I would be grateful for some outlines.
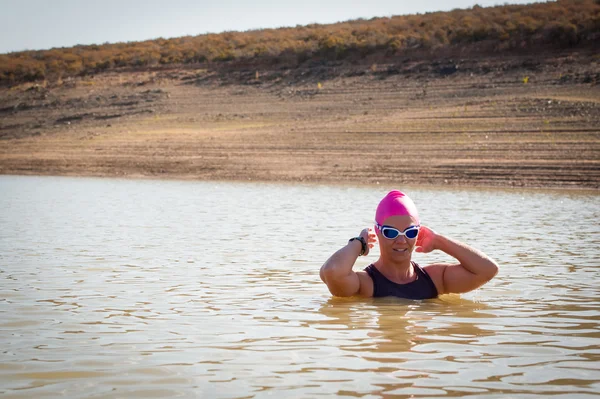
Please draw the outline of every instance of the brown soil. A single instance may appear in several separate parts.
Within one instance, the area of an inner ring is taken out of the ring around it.
[[[565,54],[538,58],[519,56],[480,60],[410,61],[389,65],[324,65],[298,69],[220,70],[187,68],[149,71],[129,71],[79,78],[50,85],[27,85],[0,90],[0,174],[30,174],[156,177],[233,180],[338,182],[488,186],[513,186],[600,189],[600,93],[597,55]]]

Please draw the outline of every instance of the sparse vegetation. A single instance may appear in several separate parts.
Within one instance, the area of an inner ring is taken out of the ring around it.
[[[98,45],[81,45],[68,48],[0,54],[0,84],[9,85],[29,81],[56,80],[71,76],[94,74],[125,67],[152,68],[166,65],[227,63],[235,65],[264,65],[283,64],[294,66],[308,61],[359,60],[369,57],[391,58],[408,54],[415,51],[436,51],[460,47],[465,52],[480,53],[522,50],[535,51],[542,49],[598,46],[600,39],[600,3],[596,0],[560,0],[553,2],[483,8],[476,6],[470,9],[366,20],[362,19],[328,25],[313,25],[242,32],[231,32],[136,42]]]

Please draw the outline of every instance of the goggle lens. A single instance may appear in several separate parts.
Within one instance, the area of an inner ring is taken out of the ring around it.
[[[411,228],[413,229],[409,229],[404,232],[406,237],[410,239],[413,239],[417,237],[418,233],[419,230],[416,228]]]

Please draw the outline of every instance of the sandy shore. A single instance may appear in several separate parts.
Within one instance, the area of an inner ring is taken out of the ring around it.
[[[441,185],[570,188],[600,189],[600,87],[583,73],[598,66],[579,64],[580,71],[557,64],[531,70],[521,68],[455,73],[446,76],[429,72],[395,73],[386,65],[374,65],[351,73],[323,76],[295,72],[293,79],[284,72],[252,71],[251,76],[229,81],[207,69],[124,72],[80,78],[47,87],[28,85],[0,90],[0,173],[99,176],[149,176],[209,180],[292,181]]]

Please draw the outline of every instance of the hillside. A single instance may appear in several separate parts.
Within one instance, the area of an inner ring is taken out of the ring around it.
[[[56,48],[44,51],[27,51],[0,55],[0,84],[7,85],[47,80],[54,82],[70,77],[91,75],[128,68],[157,70],[166,67],[200,67],[216,70],[225,67],[229,69],[263,69],[308,67],[335,62],[367,64],[378,63],[398,63],[408,58],[451,57],[467,57],[506,54],[530,54],[569,49],[600,49],[600,0],[560,0],[553,2],[483,8],[476,6],[471,9],[364,20],[357,20],[328,25],[314,25],[240,32],[232,32],[138,42]]]

